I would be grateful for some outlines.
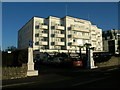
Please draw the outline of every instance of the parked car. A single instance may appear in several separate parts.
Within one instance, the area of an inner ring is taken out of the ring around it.
[[[74,67],[82,67],[83,65],[82,59],[81,61],[79,57],[71,57],[72,61]]]

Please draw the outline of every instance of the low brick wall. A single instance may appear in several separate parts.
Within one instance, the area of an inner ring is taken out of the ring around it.
[[[27,64],[23,64],[22,67],[3,67],[2,70],[2,77],[3,81],[5,79],[13,79],[20,78],[27,77]]]
[[[120,57],[118,57],[112,56],[110,60],[109,58],[109,60],[105,62],[97,63],[95,64],[99,67],[103,67],[114,66],[120,66]]]

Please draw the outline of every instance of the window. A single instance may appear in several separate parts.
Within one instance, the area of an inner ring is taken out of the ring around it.
[[[51,26],[51,29],[55,29],[55,26]]]
[[[49,49],[49,47],[47,46],[45,46],[45,49]]]
[[[39,25],[38,25],[34,27],[36,28],[34,29],[39,29]]]
[[[39,45],[39,42],[35,42],[35,45]]]
[[[35,34],[35,37],[39,37],[39,34]]]
[[[41,49],[45,49],[45,47],[41,47]]]
[[[63,38],[61,38],[61,42],[64,42],[66,40]]]
[[[45,22],[44,25],[47,25]]]
[[[74,38],[73,42],[77,41],[75,40]]]
[[[68,35],[68,38],[71,38],[72,36],[73,35]]]
[[[51,42],[51,45],[54,45],[55,43],[56,42]]]
[[[61,46],[61,49],[64,50],[65,48],[65,46]]]
[[[71,27],[68,27],[68,30],[71,30]]]
[[[73,44],[70,42],[69,41],[68,46],[71,46]]]
[[[61,31],[61,34],[65,34],[65,31]]]
[[[51,37],[55,37],[55,34],[51,34]]]
[[[74,31],[74,35],[75,34],[78,32]]]

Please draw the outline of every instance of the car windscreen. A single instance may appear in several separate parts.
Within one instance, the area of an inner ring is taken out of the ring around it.
[[[73,62],[74,61],[80,61],[80,58],[71,58]]]

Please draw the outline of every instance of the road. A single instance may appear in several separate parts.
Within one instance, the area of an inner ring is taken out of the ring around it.
[[[54,67],[48,66],[50,67],[45,66],[41,66],[41,71],[39,76],[29,77],[18,79],[8,80],[4,80],[2,81],[3,85],[2,86],[3,90],[5,89],[14,88],[119,88],[119,83],[120,77],[119,79],[120,73],[119,75],[120,69],[120,67],[116,67],[104,68],[100,69],[88,70],[80,68],[60,68]]]

